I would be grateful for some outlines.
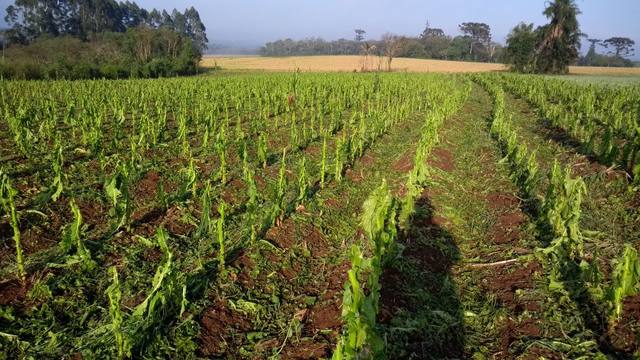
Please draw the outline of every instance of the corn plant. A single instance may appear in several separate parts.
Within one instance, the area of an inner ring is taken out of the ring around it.
[[[371,293],[371,288],[368,297],[366,292],[360,284],[366,281],[366,274],[372,270],[371,259],[365,259],[359,247],[354,245],[351,250],[351,268],[348,272],[348,280],[344,289],[342,309],[342,317],[345,324],[342,335],[333,354],[332,360],[353,359],[369,359],[383,352],[384,345],[380,337],[375,333],[375,323],[378,309],[375,296],[379,295]],[[371,285],[371,280],[366,282]]]
[[[247,186],[247,193],[248,199],[246,203],[246,208],[250,210],[250,213],[253,213],[253,211],[257,205],[257,201],[258,195],[257,188],[254,177],[254,172],[249,163],[248,150],[245,145],[242,149],[241,160],[242,158],[242,169],[244,181]]]
[[[90,270],[95,268],[96,263],[92,260],[90,252],[85,246],[82,240],[82,215],[79,208],[73,199],[71,200],[69,205],[73,214],[73,223],[68,226],[65,230],[63,236],[60,246],[64,253],[68,253],[75,245],[76,251],[76,258],[82,263],[85,270]]]
[[[334,167],[335,179],[339,184],[342,180],[342,175],[344,163],[343,154],[343,148],[344,144],[343,139],[339,137],[336,141],[336,146],[334,162]]]
[[[116,168],[116,173],[111,178],[107,180],[104,186],[105,193],[112,207],[108,214],[115,219],[114,231],[118,231],[123,226],[129,226],[129,222],[132,210],[132,202],[129,190],[129,171],[125,164],[119,163]]]
[[[612,276],[613,282],[607,292],[607,299],[609,302],[610,314],[609,316],[610,322],[617,322],[621,317],[623,309],[623,301],[626,297],[636,295],[640,290],[640,263],[637,251],[631,244],[626,244],[622,258],[617,263]]]
[[[24,282],[26,278],[26,273],[24,267],[23,253],[21,243],[21,235],[19,227],[19,219],[14,199],[17,194],[17,192],[12,186],[8,176],[0,168],[0,203],[4,212],[10,217],[10,222],[13,232],[13,236],[16,252],[17,274],[20,281]]]
[[[55,203],[63,191],[63,179],[64,175],[62,170],[64,165],[64,159],[63,154],[62,145],[60,140],[58,140],[58,145],[56,151],[56,157],[52,164],[54,176],[53,182],[50,188],[51,198]]]
[[[299,203],[303,202],[306,198],[308,190],[308,183],[306,167],[306,158],[307,157],[303,156],[300,162],[298,178],[298,196],[296,200]]]
[[[173,282],[171,277],[173,270],[173,255],[167,244],[168,236],[166,232],[163,228],[159,228],[155,237],[155,242],[162,252],[163,256],[162,260],[157,269],[152,282],[152,288],[144,300],[134,308],[132,315],[135,317],[149,317],[153,316],[157,308],[161,303],[165,303],[173,290]]]
[[[361,249],[356,245],[352,246],[351,259],[352,268],[348,271],[348,277],[343,296],[342,315],[345,325],[342,336],[339,341],[333,359],[344,359],[373,358],[382,354],[384,346],[382,341],[375,331],[376,319],[379,307],[379,301],[381,285],[379,280],[385,263],[395,254],[395,241],[397,234],[396,220],[397,206],[387,187],[386,180],[373,192],[364,203],[362,216],[360,224],[367,238],[369,246],[372,250],[372,257],[368,259],[364,257]]]
[[[222,130],[218,135],[216,142],[216,148],[218,153],[219,161],[219,169],[217,174],[217,178],[219,179],[222,184],[226,184],[227,180],[227,176],[226,153],[226,142],[224,138],[224,126]]]
[[[217,221],[217,233],[218,251],[217,258],[218,262],[218,266],[220,274],[224,274],[225,268],[225,232],[224,228],[225,224],[225,211],[226,205],[223,200],[218,207],[219,217]]]
[[[546,221],[549,226],[553,240],[551,246],[545,252],[550,253],[565,252],[576,259],[582,257],[583,249],[583,238],[579,227],[582,199],[586,193],[586,186],[584,182],[581,178],[572,179],[569,167],[564,171],[561,170],[556,160],[549,174],[549,184],[543,205],[543,211]]]
[[[379,258],[381,265],[387,255],[395,252],[395,240],[397,235],[396,220],[396,214],[397,208],[395,199],[392,197],[385,180],[382,185],[374,191],[364,203],[361,224],[360,224],[365,234],[373,246],[374,250],[374,257]]]
[[[212,233],[211,208],[211,185],[210,181],[207,181],[201,196],[201,210],[202,212],[198,228],[196,233],[198,237],[202,238],[208,236]]]
[[[325,186],[326,169],[327,155],[327,137],[326,132],[323,137],[322,152],[321,164],[320,173],[320,186],[323,190]]]
[[[267,156],[268,152],[267,143],[267,136],[265,132],[261,132],[258,138],[257,147],[257,157],[263,168],[266,168],[267,164]]]
[[[128,337],[123,331],[123,317],[120,305],[121,299],[121,293],[117,268],[113,265],[109,270],[112,278],[112,282],[105,292],[109,299],[109,312],[111,319],[111,325],[110,323],[111,331],[114,336],[117,348],[117,358],[120,359],[131,358],[131,344]]]
[[[286,148],[284,148],[280,165],[279,174],[278,185],[277,183],[276,193],[272,218],[274,223],[283,215],[285,208],[285,198],[287,185],[286,168]]]

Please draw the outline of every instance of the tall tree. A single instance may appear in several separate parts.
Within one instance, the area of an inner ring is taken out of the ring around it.
[[[507,46],[505,50],[506,61],[510,64],[515,71],[527,73],[532,72],[534,67],[537,36],[533,24],[520,23],[520,24],[513,28],[508,35],[506,40]]]
[[[366,33],[366,31],[362,29],[355,29],[354,31],[356,35],[355,36],[355,41],[360,42],[364,40],[364,36]]]
[[[184,15],[188,37],[192,39],[197,48],[201,51],[206,50],[208,41],[206,34],[206,28],[202,22],[199,13],[193,6],[185,10]]]
[[[587,40],[590,44],[589,49],[587,53],[581,62],[582,65],[591,66],[593,66],[596,60],[597,56],[598,56],[596,47],[602,43],[602,40],[593,38],[588,38]]]
[[[424,53],[426,57],[430,58],[441,59],[445,59],[447,56],[447,50],[451,42],[450,38],[446,36],[443,30],[438,28],[431,28],[429,22],[427,22],[426,26],[419,38],[424,48]]]
[[[577,16],[581,13],[577,5],[574,0],[554,0],[549,3],[543,13],[550,21],[550,23],[540,28],[539,33],[540,37],[537,49],[537,68],[538,72],[560,74],[568,72],[568,66],[577,61],[579,54],[581,33]]]
[[[625,37],[613,37],[604,41],[603,44],[607,49],[614,48],[608,52],[613,55],[617,58],[625,58],[633,55],[634,51],[635,41]]]
[[[478,54],[484,49],[486,57],[490,58],[491,36],[491,31],[490,26],[484,23],[466,22],[459,25],[459,29],[464,35],[469,37],[471,40],[469,47],[469,55],[474,59],[478,59]]]
[[[46,34],[56,36],[60,35],[60,24],[64,15],[62,12],[57,0],[44,0],[39,1],[25,0],[16,0],[14,4],[7,7],[6,10],[5,22],[11,27],[9,34],[11,41],[25,43],[30,41],[39,36]]]
[[[382,36],[383,51],[386,58],[386,65],[387,71],[391,71],[391,64],[394,58],[401,55],[406,45],[406,39],[400,36],[388,33]]]

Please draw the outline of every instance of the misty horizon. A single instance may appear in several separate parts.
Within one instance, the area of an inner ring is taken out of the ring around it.
[[[303,3],[290,0],[275,0],[268,3],[255,0],[229,2],[196,0],[180,2],[163,0],[156,1],[140,0],[138,4],[146,9],[156,8],[170,11],[174,8],[181,10],[193,6],[197,9],[206,28],[211,48],[209,52],[222,48],[252,49],[257,50],[266,43],[289,38],[295,40],[310,38],[321,38],[328,41],[354,38],[354,28],[367,30],[366,39],[376,40],[386,33],[409,36],[418,36],[429,22],[431,27],[443,29],[446,34],[453,37],[461,34],[457,26],[464,22],[483,22],[491,26],[493,41],[504,45],[508,32],[520,22],[533,23],[536,27],[544,24],[548,21],[542,14],[546,2],[539,0],[528,0],[516,3],[502,0],[476,0],[426,1],[410,0],[399,2],[384,0],[374,2],[359,0],[313,2]],[[640,2],[630,0],[604,1],[590,0],[577,0],[582,13],[579,17],[582,31],[592,38],[605,39],[616,36],[628,37],[640,44],[640,22],[635,18],[640,11]],[[3,28],[6,7],[14,2],[9,0],[0,0]],[[585,38],[581,52],[586,52],[588,44]],[[632,59],[640,58],[637,50]],[[604,53],[606,49],[600,48],[599,52]]]

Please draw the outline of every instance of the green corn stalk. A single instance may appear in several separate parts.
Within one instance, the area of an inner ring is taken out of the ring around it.
[[[114,335],[117,348],[118,359],[131,358],[131,347],[129,339],[125,335],[122,329],[123,322],[123,318],[120,306],[121,298],[121,293],[118,276],[117,268],[113,265],[109,270],[112,278],[112,282],[105,292],[109,299],[109,312],[111,319],[111,330]]]
[[[182,185],[181,185],[179,197],[184,200],[190,196],[194,199],[197,195],[197,173],[194,161],[192,157],[190,158],[189,165],[186,169],[182,169],[183,181]]]
[[[219,160],[219,169],[217,174],[217,178],[221,181],[222,184],[226,184],[227,180],[226,157],[226,147],[225,142],[223,138],[219,138],[216,142],[216,147],[218,152]]]
[[[16,258],[18,277],[23,284],[26,279],[26,273],[24,268],[23,251],[21,245],[21,235],[19,227],[19,220],[15,205],[14,199],[17,194],[17,192],[11,185],[8,175],[6,174],[0,169],[0,203],[5,213],[10,216],[10,221],[13,232],[13,237],[16,250]]]
[[[248,157],[246,154],[246,148],[245,151],[245,155],[243,158],[243,174],[245,182],[247,186],[247,190],[248,200],[246,204],[247,209],[250,209],[252,213],[257,204],[258,193],[253,171],[249,164]]]
[[[129,226],[129,222],[132,210],[131,200],[129,190],[129,172],[126,166],[122,163],[116,166],[116,172],[112,178],[106,181],[104,188],[107,198],[111,204],[110,216],[116,219],[115,231],[119,230],[122,226]]]
[[[580,208],[583,196],[586,194],[586,186],[583,180],[579,177],[575,179],[571,179],[571,172],[569,168],[562,172],[556,160],[551,170],[549,176],[549,185],[543,206],[543,210],[546,217],[547,222],[550,226],[554,240],[550,251],[560,246],[577,258],[582,257],[583,241],[579,226],[581,212]]]
[[[217,238],[219,249],[217,256],[219,270],[220,274],[224,274],[225,270],[225,233],[224,229],[225,215],[225,209],[226,205],[223,200],[218,207],[219,217],[217,221]]]
[[[69,204],[73,214],[73,223],[68,226],[64,233],[61,243],[61,247],[64,252],[68,253],[74,245],[76,248],[76,255],[83,263],[85,270],[92,270],[96,265],[94,261],[92,260],[90,252],[85,246],[81,239],[82,223],[82,216],[79,208],[76,204],[74,200],[71,200]]]
[[[307,157],[303,156],[300,163],[298,178],[298,193],[297,202],[301,203],[304,201],[307,195],[308,187],[308,182],[306,168],[306,158]]]
[[[159,227],[155,239],[163,254],[163,258],[155,273],[152,284],[152,289],[147,296],[133,311],[133,316],[142,318],[146,316],[148,318],[153,316],[157,306],[164,302],[169,295],[168,293],[171,287],[171,278],[173,266],[173,255],[167,245],[168,235],[165,229]]]
[[[257,150],[257,156],[259,161],[262,165],[263,168],[266,168],[267,164],[267,136],[265,132],[261,132],[259,138],[258,137]]]
[[[323,137],[322,154],[320,174],[320,186],[323,190],[324,189],[325,183],[326,170],[327,150],[327,138],[326,133]]]
[[[211,233],[212,226],[211,217],[211,185],[210,181],[207,181],[205,187],[201,196],[201,203],[202,213],[199,225],[197,232],[197,236],[201,238],[207,236]]]
[[[608,291],[608,298],[610,305],[610,322],[615,323],[620,319],[623,309],[623,302],[626,297],[636,295],[640,289],[640,263],[637,251],[632,245],[627,244],[622,257],[617,263],[612,276],[613,281],[611,286]]]
[[[364,203],[361,225],[373,250],[373,257],[365,260],[361,249],[353,244],[351,258],[352,267],[348,273],[348,278],[343,296],[342,315],[345,325],[344,332],[338,343],[333,359],[345,359],[374,358],[383,354],[384,344],[375,331],[381,286],[379,281],[385,262],[394,251],[394,244],[397,233],[396,222],[396,208],[395,201],[389,191],[385,180],[382,185],[373,192]],[[366,281],[366,292],[361,284]]]
[[[177,117],[178,123],[178,140],[181,141],[182,147],[182,154],[186,156],[190,153],[190,148],[189,143],[187,137],[187,117],[184,113],[180,113]]]
[[[276,200],[274,204],[274,214],[273,219],[274,221],[281,216],[284,209],[284,203],[286,192],[287,183],[286,172],[286,148],[284,148],[280,165],[279,176],[278,184],[276,192]]]
[[[336,182],[341,183],[342,179],[343,163],[343,140],[342,138],[338,138],[336,143],[335,160],[334,166],[335,178]]]
[[[50,188],[51,198],[55,203],[63,191],[63,181],[64,175],[62,170],[64,165],[64,161],[61,142],[58,138],[58,144],[56,153],[56,157],[52,164],[54,176],[53,182]]]
[[[203,125],[204,129],[202,139],[202,145],[201,143],[202,148],[208,148],[209,144],[209,137],[210,139],[209,130],[209,126],[205,125]]]
[[[299,146],[298,142],[299,142],[298,138],[297,125],[295,114],[295,112],[292,112],[291,122],[290,129],[290,146],[294,149],[295,149]]]

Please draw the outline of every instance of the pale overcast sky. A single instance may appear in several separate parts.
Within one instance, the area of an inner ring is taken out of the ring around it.
[[[211,42],[244,46],[259,46],[268,41],[289,37],[295,39],[316,36],[327,39],[352,38],[354,28],[366,29],[368,38],[377,38],[385,32],[408,35],[417,35],[422,31],[427,20],[435,27],[440,27],[449,35],[458,35],[458,24],[469,21],[484,22],[491,26],[495,41],[503,42],[510,29],[521,21],[543,24],[547,21],[541,14],[544,8],[545,0],[236,0],[232,1],[204,0],[175,1],[163,0],[138,0],[138,4],[146,8],[183,9],[195,5],[205,25]],[[576,0],[583,14],[579,18],[584,33],[602,39],[614,36],[632,37],[640,46],[640,0]],[[3,18],[6,13],[4,9],[14,1],[0,0]]]

